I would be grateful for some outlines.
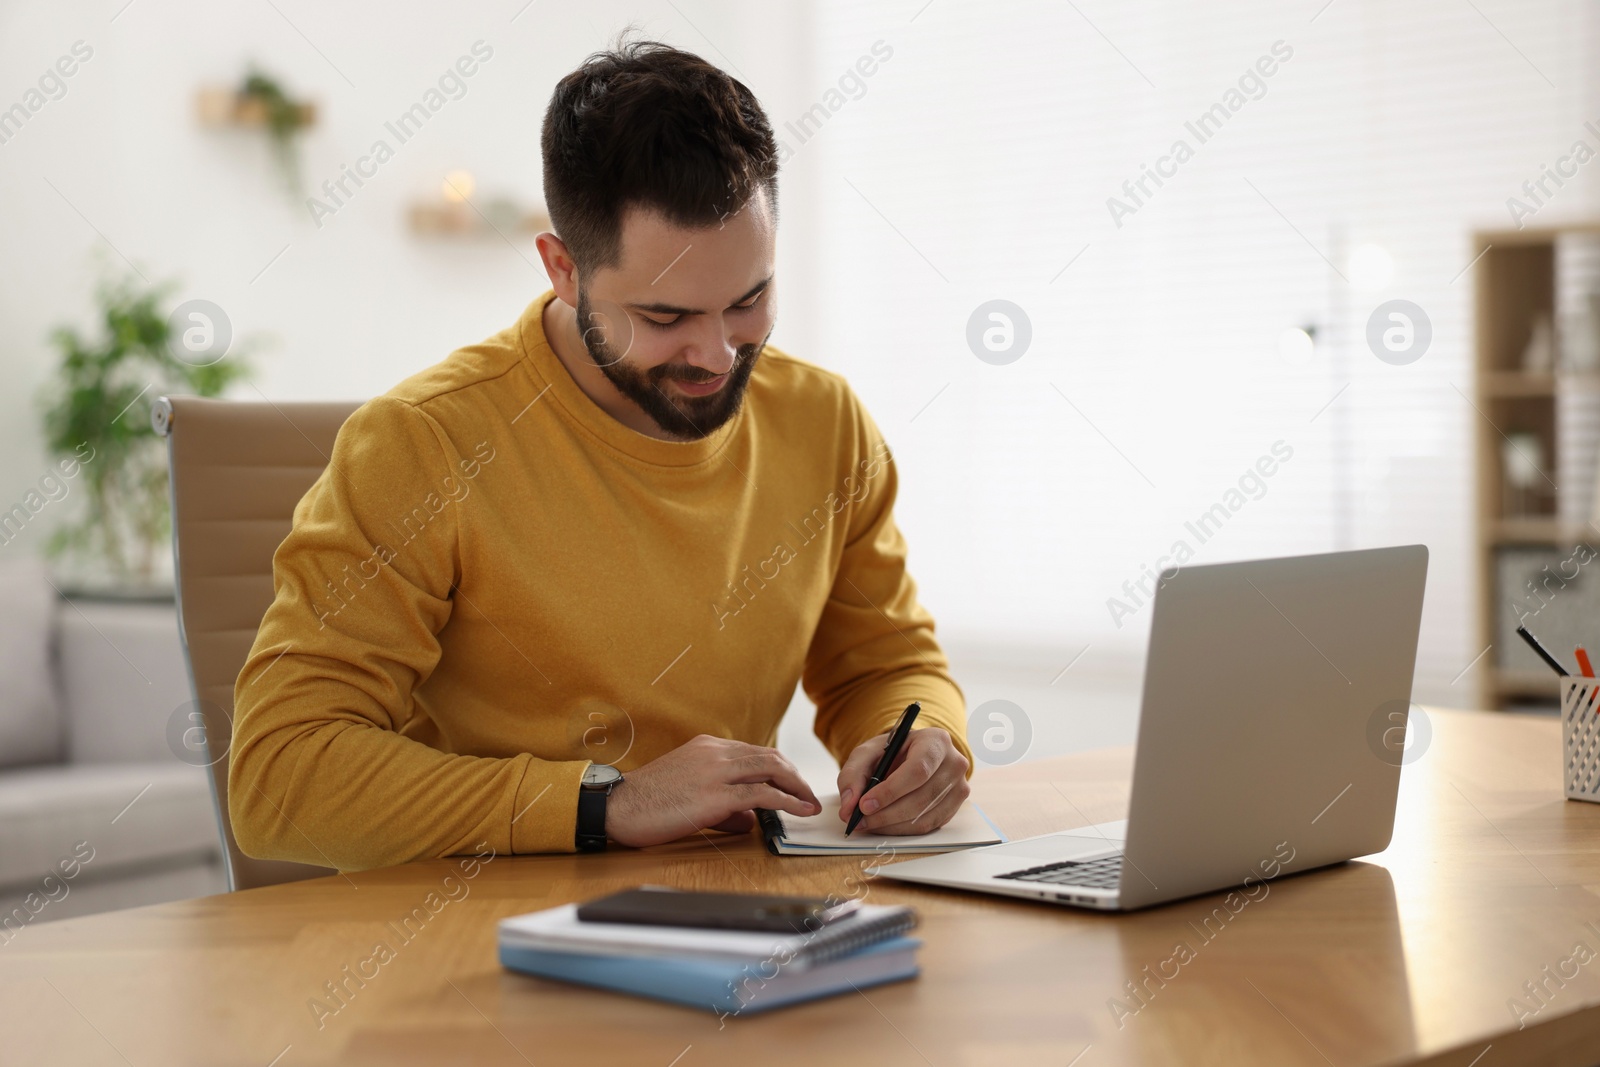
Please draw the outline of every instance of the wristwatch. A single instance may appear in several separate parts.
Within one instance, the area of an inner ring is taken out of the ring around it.
[[[624,780],[620,771],[611,765],[591,763],[582,777],[578,803],[576,837],[576,849],[581,852],[605,851],[607,845],[605,826],[607,800],[612,790]]]

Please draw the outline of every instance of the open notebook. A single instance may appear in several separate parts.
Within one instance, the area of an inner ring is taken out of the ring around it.
[[[846,824],[837,817],[839,796],[820,797],[823,809],[818,815],[805,817],[764,809],[756,811],[768,850],[777,855],[854,855],[899,853],[903,854],[941,852],[1000,843],[1007,840],[973,802],[965,803],[945,826],[929,834],[914,836],[885,835],[872,833],[859,828],[847,838],[844,832]]]

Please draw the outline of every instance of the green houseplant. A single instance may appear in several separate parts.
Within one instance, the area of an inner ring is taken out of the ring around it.
[[[297,136],[310,124],[306,106],[290,98],[282,86],[273,78],[257,69],[251,69],[237,93],[241,101],[254,103],[263,112],[263,119],[281,175],[289,192],[297,197],[304,192],[298,152]]]
[[[66,583],[78,591],[114,595],[171,594],[170,582],[158,569],[166,561],[171,527],[166,452],[150,421],[150,401],[166,392],[214,397],[250,372],[235,352],[203,366],[176,357],[168,343],[173,331],[166,303],[174,283],[151,286],[137,278],[109,276],[97,288],[97,329],[89,336],[68,325],[56,328],[51,338],[60,355],[59,376],[42,397],[46,447],[52,456],[82,458],[77,478],[77,515],[56,528],[43,546]]]

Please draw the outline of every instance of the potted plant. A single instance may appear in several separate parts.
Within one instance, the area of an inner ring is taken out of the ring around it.
[[[292,100],[276,80],[257,69],[251,69],[238,93],[240,104],[247,109],[257,109],[270,139],[281,174],[290,192],[298,197],[303,191],[296,138],[314,120],[314,111],[308,105]]]
[[[53,330],[52,340],[61,357],[59,376],[41,398],[47,450],[74,467],[68,494],[80,497],[76,516],[55,528],[44,547],[68,592],[102,596],[171,598],[170,521],[167,460],[163,443],[150,422],[150,401],[166,392],[215,397],[250,371],[236,351],[207,362],[182,358],[182,322],[175,326],[165,305],[174,283],[152,286],[132,277],[107,276],[97,289],[98,328],[89,336],[68,325]]]
[[[299,137],[316,122],[317,108],[314,103],[292,99],[286,89],[275,78],[252,66],[242,81],[232,86],[212,86],[201,89],[197,98],[197,114],[203,124],[213,127],[234,127],[264,130],[269,139],[278,170],[289,193],[297,199],[304,194],[299,155]]]

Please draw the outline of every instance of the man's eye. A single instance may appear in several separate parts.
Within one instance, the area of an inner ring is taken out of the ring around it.
[[[748,301],[734,306],[737,310],[750,310],[757,306],[764,295],[764,292],[752,298]]]
[[[676,324],[679,320],[680,316],[675,316],[665,321],[658,320],[647,316],[640,316],[644,321],[657,328],[667,328]]]

